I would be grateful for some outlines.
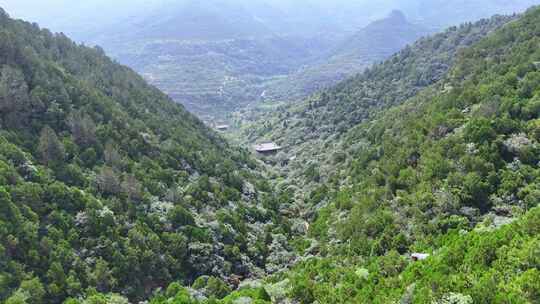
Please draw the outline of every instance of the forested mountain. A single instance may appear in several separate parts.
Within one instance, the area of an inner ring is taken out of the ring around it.
[[[291,293],[301,302],[347,303],[351,302],[384,303],[400,301],[408,303],[536,303],[539,298],[540,266],[537,261],[540,243],[539,190],[540,139],[537,134],[540,115],[540,52],[537,47],[540,35],[540,8],[533,8],[518,20],[507,24],[471,47],[459,52],[453,66],[442,80],[401,105],[351,130],[341,148],[351,152],[341,164],[344,171],[336,175],[335,181],[339,186],[338,192],[330,197],[328,207],[320,212],[310,232],[320,240],[329,240],[319,248],[324,258],[308,260],[291,273]],[[404,258],[413,252],[423,252],[431,255],[426,261],[412,262]]]
[[[516,17],[498,16],[491,18],[450,28],[439,34],[421,39],[397,53],[387,60],[371,67],[364,72],[320,93],[314,95],[295,105],[284,106],[274,111],[265,111],[248,118],[238,116],[238,124],[244,126],[242,137],[246,137],[248,141],[267,140],[274,140],[286,149],[277,157],[277,161],[283,164],[283,168],[291,171],[287,178],[293,180],[297,179],[301,184],[317,182],[321,177],[325,178],[336,169],[329,156],[333,154],[339,159],[345,152],[335,145],[340,140],[342,135],[361,122],[375,118],[380,111],[402,103],[426,87],[435,83],[445,76],[459,52],[477,42],[491,32]],[[311,169],[305,170],[307,163],[309,168],[316,167],[316,173]],[[321,145],[326,147],[323,154],[320,149]],[[320,166],[328,161],[328,165]]]
[[[536,303],[540,297],[540,210],[538,206],[540,199],[540,124],[540,52],[538,48],[540,33],[540,8],[533,8],[517,20],[508,23],[459,51],[453,51],[455,58],[447,63],[451,65],[439,79],[396,107],[378,112],[375,119],[370,119],[347,131],[343,141],[333,143],[344,154],[335,158],[333,177],[309,195],[309,203],[320,205],[308,233],[309,237],[297,250],[305,255],[305,259],[291,270],[276,275],[226,297],[221,303],[242,303],[249,301],[264,303]],[[210,303],[191,298],[188,293],[177,285],[171,285],[170,289],[154,298],[155,303]],[[468,33],[473,26],[465,25],[442,34],[451,37],[458,33]],[[479,28],[492,26],[505,18],[476,23]],[[291,187],[291,195],[305,190]],[[331,148],[319,145],[319,150]],[[411,256],[418,253],[416,262]]]
[[[269,254],[268,246],[279,247],[290,235],[290,229],[280,230],[277,200],[272,199],[262,170],[246,151],[231,146],[181,106],[147,83],[130,69],[113,62],[100,49],[79,46],[61,34],[53,34],[32,24],[10,19],[4,11],[0,13],[0,303],[62,303],[65,299],[95,292],[117,292],[134,300],[145,299],[156,289],[176,280],[188,284],[201,275],[212,275],[211,282],[220,288],[230,288],[222,281],[233,276],[259,275],[282,261]]]
[[[540,8],[534,7],[522,15],[500,16],[462,25],[420,40],[358,75],[295,104],[265,114],[247,134],[253,141],[272,140],[284,148],[280,153],[252,158],[252,154],[231,144],[129,68],[112,61],[100,47],[89,48],[30,23],[12,19],[0,9],[0,304],[123,304],[143,302],[154,304],[209,304],[400,303],[407,304],[536,303],[540,297],[540,90]],[[238,38],[221,40],[214,48],[225,42],[237,51],[222,53],[247,65],[246,72],[259,69],[249,60],[254,53],[281,72],[321,51],[301,46],[311,40],[286,40],[281,36],[262,39]],[[167,52],[186,51],[194,56],[214,41],[176,40],[151,44],[156,58],[165,43]],[[330,47],[327,57],[349,54],[343,49],[362,48],[361,40],[375,38],[361,32],[344,44],[315,40]],[[409,25],[399,12],[377,24],[393,25],[397,37],[403,38]],[[271,48],[285,49],[295,56],[271,54]],[[134,42],[133,48],[148,47],[146,42]],[[135,61],[154,61],[141,55]]]

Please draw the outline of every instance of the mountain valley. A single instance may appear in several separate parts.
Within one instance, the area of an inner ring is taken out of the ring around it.
[[[236,0],[133,2],[122,16],[123,0],[98,19],[103,27],[80,21],[72,37],[100,44],[91,48],[32,23],[13,18],[0,8],[0,304],[260,304],[391,303],[410,304],[539,303],[540,293],[540,8],[531,1],[476,0],[472,1],[345,1]],[[83,4],[52,0],[65,5],[62,9],[91,13],[106,3]],[[272,149],[254,151],[255,143]]]
[[[169,38],[165,39],[144,39],[138,44],[129,39],[129,46],[114,46],[110,48],[123,50],[114,56],[143,74],[150,82],[163,90],[176,100],[180,101],[186,105],[188,109],[206,120],[224,119],[232,112],[263,102],[290,100],[304,97],[314,92],[319,88],[330,86],[362,70],[370,64],[386,58],[407,44],[413,42],[428,31],[408,23],[402,13],[396,12],[386,18],[373,23],[350,37],[328,33],[322,33],[316,36],[276,35],[255,34],[258,38],[232,38],[222,33],[221,40],[204,38],[190,39]],[[370,45],[368,49],[362,47]]]

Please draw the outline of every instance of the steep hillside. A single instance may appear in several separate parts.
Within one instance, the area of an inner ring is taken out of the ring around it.
[[[155,296],[153,303],[411,303],[419,304],[472,303],[537,303],[540,296],[540,265],[538,260],[540,247],[540,97],[540,8],[533,8],[516,21],[508,23],[472,45],[456,53],[452,65],[440,80],[417,93],[402,104],[379,113],[376,118],[360,124],[347,132],[339,148],[350,153],[335,161],[335,177],[309,198],[311,204],[324,203],[309,228],[308,237],[297,248],[306,257],[290,271],[278,273],[264,281],[246,283],[243,288],[219,300],[191,296],[194,292],[175,284]],[[213,284],[201,281],[192,287],[201,292],[213,288]]]
[[[367,71],[307,99],[297,105],[287,106],[274,112],[262,112],[251,118],[254,122],[246,124],[246,118],[238,117],[240,125],[245,125],[243,136],[248,137],[251,141],[262,140],[273,140],[286,147],[282,154],[276,157],[276,162],[284,164],[283,168],[288,172],[288,179],[300,184],[315,182],[321,178],[327,178],[336,169],[332,159],[341,159],[347,152],[341,150],[336,144],[344,134],[357,124],[370,119],[374,119],[380,111],[399,104],[412,97],[424,88],[435,83],[445,76],[460,50],[477,42],[495,29],[515,18],[515,17],[495,17],[474,23],[451,28],[442,33],[427,38],[423,38],[401,51],[382,63],[370,67]],[[306,164],[313,164],[317,169],[315,173],[305,169]]]
[[[286,147],[282,153],[264,159],[278,169],[275,175],[250,158],[249,152],[235,148],[132,71],[108,59],[100,48],[88,48],[29,23],[13,20],[0,10],[0,301],[7,304],[43,303],[100,304],[139,302],[189,304],[300,303],[536,303],[540,295],[540,236],[540,49],[540,8],[534,8],[522,16],[494,18],[454,28],[420,41],[356,77],[284,110],[259,126],[252,138],[262,135]],[[267,178],[276,176],[272,186]]]
[[[245,151],[234,148],[168,97],[147,83],[130,69],[112,62],[101,50],[79,46],[61,34],[53,34],[32,24],[10,19],[4,11],[0,13],[0,302],[10,298],[6,303],[60,303],[68,297],[77,297],[97,291],[104,292],[115,291],[135,300],[146,298],[154,289],[178,280],[188,285],[200,275],[213,275],[214,283],[228,286],[222,281],[235,275],[244,276],[261,274],[269,267],[281,263],[269,256],[268,246],[278,246],[290,236],[288,230],[278,230],[278,201],[265,192],[270,189],[258,172],[263,172]]]
[[[460,23],[469,22],[497,14],[506,14],[519,13],[525,10],[531,6],[539,4],[538,0],[476,0],[472,1],[466,0],[415,0],[413,1],[398,1],[395,7],[403,10],[415,21],[428,27],[438,29]]]
[[[454,230],[442,239],[436,255],[424,261],[413,263],[395,251],[379,258],[366,261],[351,254],[335,255],[325,258],[311,258],[288,273],[274,277],[264,283],[252,284],[228,295],[223,300],[205,300],[197,299],[190,295],[189,291],[178,284],[171,284],[167,290],[153,298],[152,303],[158,304],[173,303],[203,304],[208,303],[230,304],[239,303],[289,303],[294,300],[300,303],[400,303],[408,304],[425,303],[445,304],[500,303],[535,303],[540,295],[538,260],[538,254],[540,227],[540,208],[535,208],[515,222],[497,229],[478,229],[467,233]],[[86,301],[119,299],[114,296],[95,295]],[[73,304],[82,303],[73,300]]]
[[[385,59],[429,32],[425,28],[410,23],[401,11],[395,11],[385,18],[374,22],[352,35],[347,37],[322,58],[315,62],[298,70],[285,78],[269,84],[266,91],[266,99],[275,100],[293,100],[304,97],[321,89],[329,87],[362,71],[372,64]]]
[[[531,210],[540,202],[540,140],[538,131],[540,115],[540,52],[537,47],[540,40],[540,8],[533,8],[517,21],[511,22],[471,47],[459,53],[452,68],[441,81],[418,94],[403,104],[349,131],[341,148],[351,153],[336,165],[343,169],[334,180],[339,190],[328,198],[329,206],[319,212],[316,221],[310,228],[311,235],[322,242],[318,251],[325,258],[304,263],[292,275],[291,293],[299,302],[382,303],[401,301],[407,303],[536,303],[539,295],[540,266],[537,260],[540,243],[538,227],[538,209]],[[432,255],[426,261],[412,262],[409,257],[413,251]],[[339,263],[346,271],[336,271],[333,263]],[[526,214],[524,218],[509,226],[505,225]]]

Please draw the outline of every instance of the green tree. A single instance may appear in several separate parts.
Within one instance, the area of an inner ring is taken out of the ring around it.
[[[169,211],[168,217],[171,222],[173,226],[177,228],[188,225],[194,225],[195,221],[193,217],[190,212],[183,207],[178,205]]]
[[[92,282],[92,285],[96,287],[99,292],[107,292],[112,290],[116,285],[116,281],[110,268],[107,262],[99,257],[95,264],[94,269],[90,275],[90,278]]]
[[[38,278],[34,278],[32,279],[23,281],[20,286],[19,291],[28,295],[28,302],[30,303],[34,303],[38,304],[43,302],[45,298],[46,292],[43,285]]]
[[[20,126],[24,124],[26,120],[28,111],[27,110],[30,100],[28,93],[28,86],[21,71],[8,65],[3,65],[0,71],[0,120],[4,126],[11,127]]]
[[[63,145],[58,138],[55,132],[50,127],[46,126],[41,130],[38,146],[38,151],[40,155],[42,163],[48,166],[56,164],[64,159],[64,149]]]
[[[209,294],[217,298],[222,298],[224,297],[231,292],[231,289],[225,282],[218,278],[213,277],[209,277],[206,287],[206,288]]]

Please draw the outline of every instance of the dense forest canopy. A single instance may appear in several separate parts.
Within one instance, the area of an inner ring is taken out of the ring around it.
[[[540,93],[539,66],[540,9],[534,7],[517,21],[509,23],[457,54],[453,66],[440,81],[417,94],[402,105],[380,113],[376,117],[349,130],[341,147],[351,153],[337,160],[337,167],[344,169],[333,179],[340,189],[328,198],[329,204],[318,213],[310,231],[313,237],[322,242],[321,257],[308,260],[284,277],[292,281],[291,293],[301,302],[348,303],[352,302],[381,303],[400,301],[407,303],[534,303],[538,300],[540,271],[537,261],[539,245],[538,221],[539,141],[536,130],[540,111],[538,97]],[[413,251],[431,254],[426,262],[416,263],[407,258]]]
[[[340,159],[349,150],[337,144],[350,129],[364,121],[377,118],[377,114],[384,110],[400,104],[414,96],[427,87],[441,80],[452,66],[458,53],[463,49],[474,44],[491,32],[518,16],[496,16],[491,18],[450,28],[441,33],[421,39],[400,51],[384,62],[374,65],[365,71],[330,88],[322,91],[296,104],[283,106],[276,111],[264,111],[252,117],[239,116],[239,123],[245,125],[242,135],[251,140],[262,138],[276,141],[286,148],[277,159],[292,158],[283,168],[291,171],[288,175],[288,179],[298,179],[302,183],[319,182],[313,179],[327,179],[335,170],[334,159]],[[315,160],[318,168],[314,172],[305,169],[305,164],[310,164]],[[324,146],[326,150],[320,151],[319,146]]]
[[[63,34],[54,34],[34,24],[11,18],[0,8],[0,304],[123,304],[143,302],[153,304],[216,304],[401,303],[405,304],[538,303],[540,291],[540,8],[534,7],[520,15],[498,16],[457,26],[421,39],[358,75],[297,102],[237,119],[246,143],[272,141],[284,148],[277,154],[257,156],[229,142],[129,68],[109,59],[102,48],[78,45]],[[413,40],[421,30],[398,11],[373,25],[394,25],[394,35]],[[357,55],[373,36],[360,31],[344,44],[330,43],[333,56]],[[274,40],[229,40],[227,46],[237,49],[284,46],[298,52],[298,41]],[[463,3],[462,9],[472,10],[485,1],[447,1],[435,4]],[[525,2],[489,1],[498,9],[517,7]],[[198,3],[188,0],[177,4],[194,5],[203,11],[219,2]],[[246,28],[246,18],[233,25],[260,33],[268,28]],[[226,32],[227,18],[213,20]],[[279,1],[280,9],[288,11],[290,2]],[[175,30],[173,17],[162,20]],[[175,42],[167,45],[172,49],[187,48]],[[428,11],[430,3],[419,1],[404,4],[424,4]],[[437,13],[429,17],[446,23]],[[204,45],[189,44],[190,51]],[[293,59],[284,56],[275,62]]]
[[[118,292],[132,299],[144,299],[156,288],[175,280],[188,284],[200,275],[213,275],[219,284],[232,275],[245,276],[266,270],[267,262],[279,265],[280,261],[269,258],[267,249],[275,238],[291,231],[279,229],[277,207],[269,198],[268,186],[258,172],[260,168],[245,150],[232,147],[222,138],[131,70],[110,60],[101,49],[79,46],[61,34],[53,34],[30,23],[12,20],[1,10],[0,29],[0,203],[0,299],[16,301],[21,295],[28,296],[27,303],[59,303],[69,297],[77,297],[91,290]]]

